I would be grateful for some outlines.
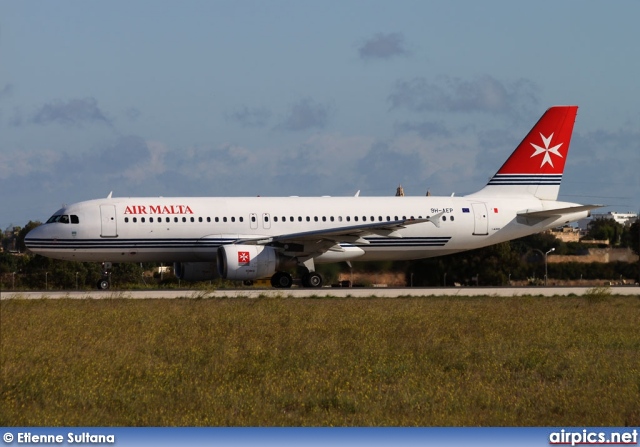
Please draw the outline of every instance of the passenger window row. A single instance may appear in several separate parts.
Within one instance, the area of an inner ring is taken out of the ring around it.
[[[303,219],[302,215],[296,217],[292,216],[286,217],[273,216],[273,222],[289,222],[309,222],[313,221],[332,222],[351,222],[352,220],[355,222],[388,222],[392,221],[392,216],[386,216],[386,219],[382,216],[365,216],[347,216],[343,218],[343,216],[320,216],[307,216]],[[142,223],[148,222],[153,223],[169,223],[173,220],[174,223],[183,222],[183,223],[192,222],[212,222],[212,220],[217,223],[222,222],[244,222],[244,217],[214,217],[216,218],[206,217],[191,218],[184,217],[180,218],[176,217],[171,218],[153,217],[132,217],[131,221],[137,224],[138,220]],[[263,218],[264,222],[269,222],[269,214],[263,214]],[[257,222],[256,215],[251,215],[251,222]],[[130,223],[130,217],[125,217],[123,222]],[[400,220],[398,216],[393,216],[394,221]],[[447,216],[442,216],[443,221],[447,221]],[[454,221],[454,216],[449,216],[450,221]],[[407,219],[407,216],[402,216],[403,221]],[[418,216],[417,219],[422,219],[422,216]],[[414,215],[409,218],[413,219]]]

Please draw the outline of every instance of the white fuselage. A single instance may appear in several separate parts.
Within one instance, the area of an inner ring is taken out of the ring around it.
[[[406,218],[425,219],[439,214],[437,222],[425,222],[409,225],[387,236],[372,234],[352,243],[341,243],[342,251],[329,251],[315,258],[317,263],[342,261],[405,260],[432,257],[482,247],[535,233],[586,217],[586,211],[524,223],[516,216],[519,212],[575,206],[570,203],[540,200],[532,197],[484,198],[475,195],[467,197],[286,197],[218,198],[196,197],[168,198],[107,198],[76,203],[59,210],[56,215],[73,216],[69,221],[48,223],[33,230],[28,236],[28,246],[34,252],[54,258],[77,261],[120,262],[215,262],[217,247],[239,240],[290,234],[396,220]]]

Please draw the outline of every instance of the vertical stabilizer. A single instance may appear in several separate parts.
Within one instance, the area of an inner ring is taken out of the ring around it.
[[[485,187],[471,196],[532,196],[545,200],[556,200],[558,195],[578,107],[574,106],[555,106],[549,108]]]

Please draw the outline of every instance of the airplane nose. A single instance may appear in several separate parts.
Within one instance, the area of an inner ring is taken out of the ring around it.
[[[44,230],[42,226],[39,226],[29,231],[25,237],[24,242],[25,246],[30,250],[37,253],[37,248],[38,240],[41,240],[43,237]]]

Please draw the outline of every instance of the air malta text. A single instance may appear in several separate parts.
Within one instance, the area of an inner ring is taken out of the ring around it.
[[[131,206],[127,206],[123,214],[190,214],[194,214],[191,208],[187,205],[166,205],[160,206],[148,205],[150,206],[142,205],[133,205]]]

